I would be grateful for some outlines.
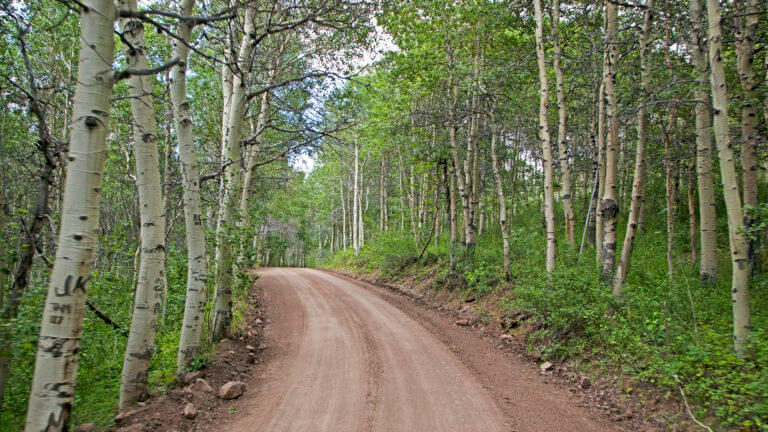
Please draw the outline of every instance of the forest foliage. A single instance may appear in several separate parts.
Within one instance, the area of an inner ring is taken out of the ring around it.
[[[256,266],[310,266],[352,269],[392,278],[434,278],[434,288],[477,297],[506,293],[503,312],[528,311],[542,324],[526,341],[549,360],[572,361],[607,374],[641,380],[675,397],[684,391],[697,417],[719,429],[768,430],[768,153],[768,10],[759,0],[613,1],[281,1],[250,2],[109,0],[0,2],[0,232],[0,430],[21,429],[49,426],[56,430],[92,420],[106,428],[117,411],[173,386],[178,374],[206,366],[217,340],[226,336],[250,283],[247,270]],[[165,236],[141,236],[164,225]],[[67,391],[50,391],[52,379]]]

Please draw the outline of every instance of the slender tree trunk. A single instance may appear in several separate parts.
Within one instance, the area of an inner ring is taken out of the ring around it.
[[[386,197],[386,185],[385,180],[386,176],[385,172],[386,168],[386,160],[383,154],[381,159],[380,182],[380,204],[379,225],[380,233],[384,233],[385,229]]]
[[[504,261],[505,281],[511,281],[510,266],[509,230],[507,223],[507,215],[505,199],[502,180],[499,170],[498,157],[496,152],[497,136],[497,132],[492,118],[491,145],[492,167],[495,180],[499,204],[499,218],[502,232]]]
[[[700,232],[700,280],[706,284],[715,284],[717,276],[716,212],[712,170],[712,149],[711,132],[712,134],[710,95],[708,90],[709,68],[705,38],[705,27],[706,19],[704,10],[700,0],[689,0],[689,11],[693,24],[691,35],[693,48],[692,57],[699,83],[694,94],[696,100],[695,113],[697,185],[699,198]]]
[[[354,146],[354,163],[353,180],[352,227],[352,241],[354,253],[356,256],[359,252],[359,219],[358,215],[359,209],[358,199],[359,195],[359,186],[358,182],[359,176],[359,152],[357,142],[355,139]]]
[[[449,122],[448,126],[451,151],[453,161],[455,178],[458,186],[458,193],[461,199],[462,206],[465,242],[465,246],[470,249],[473,245],[474,227],[472,227],[470,209],[471,205],[470,200],[470,189],[467,185],[466,179],[471,178],[467,175],[463,175],[460,171],[461,164],[458,152],[456,117],[456,112],[455,112],[458,95],[458,87],[453,81],[452,75],[449,79]],[[465,172],[469,169],[469,164],[465,163]]]
[[[255,142],[251,146],[245,158],[245,171],[239,204],[241,218],[240,221],[241,227],[247,221],[249,212],[255,173],[257,168],[256,159],[261,148],[261,135],[266,124],[269,110],[270,99],[269,92],[264,92],[261,96],[258,112],[256,119],[255,125],[252,123]],[[271,84],[273,80],[271,76],[267,83]]]
[[[211,339],[218,342],[224,336],[232,318],[232,262],[231,243],[226,237],[226,231],[235,225],[235,209],[242,185],[242,153],[240,132],[246,103],[246,86],[256,41],[253,36],[255,11],[254,7],[247,5],[246,10],[244,30],[238,57],[239,73],[233,74],[232,92],[225,145],[227,158],[231,163],[225,170],[225,187],[220,199],[219,223],[217,229],[217,252],[213,321],[211,327]]]
[[[543,18],[541,0],[534,0],[534,4],[536,16],[536,49],[537,53],[540,90],[539,119],[539,134],[542,150],[542,162],[544,174],[544,208],[546,243],[546,268],[549,273],[554,269],[556,261],[556,237],[554,215],[553,159],[547,119],[548,107],[548,86],[546,72],[546,61],[543,43]]]
[[[57,250],[44,307],[25,426],[26,432],[49,431],[54,432],[64,430],[69,426],[74,395],[87,288],[90,279],[99,226],[99,206],[103,172],[107,154],[106,146],[113,81],[111,68],[114,51],[113,27],[117,9],[111,0],[83,0],[77,85],[74,100],[68,163],[69,168],[62,205],[62,217]]]
[[[695,145],[692,146],[693,154],[691,164],[688,168],[688,188],[687,192],[688,202],[689,222],[690,230],[691,254],[691,262],[695,264],[698,259],[698,253],[697,228],[695,196],[695,162],[696,158],[695,151]]]
[[[190,108],[186,95],[186,75],[189,49],[187,45],[191,36],[192,27],[182,21],[178,24],[177,33],[178,39],[173,40],[173,52],[175,57],[180,59],[180,63],[173,67],[171,74],[171,101],[173,106],[175,127],[182,171],[184,211],[188,261],[186,295],[185,306],[177,358],[177,368],[179,373],[185,369],[199,352],[202,327],[206,304],[207,264],[207,252],[203,227],[200,191],[199,167],[196,156]],[[184,0],[181,9],[182,15],[189,16],[193,14],[195,0]]]
[[[603,197],[605,189],[605,174],[606,170],[605,161],[605,100],[606,98],[604,90],[607,71],[605,67],[603,69],[603,79],[598,92],[599,96],[598,109],[598,137],[597,141],[598,153],[598,190],[597,201],[599,202]],[[602,212],[598,202],[595,214],[595,241],[596,259],[598,264],[602,264],[603,224]]]
[[[554,0],[552,8],[552,34],[554,59],[553,64],[555,72],[558,109],[558,140],[559,162],[562,178],[562,193],[561,197],[563,206],[566,238],[571,247],[575,247],[575,215],[573,205],[571,171],[566,135],[567,125],[567,114],[564,85],[564,74],[561,65],[562,51],[559,39],[560,0]]]
[[[641,90],[642,94],[641,105],[638,110],[638,135],[632,192],[632,197],[624,242],[613,285],[613,294],[622,297],[622,290],[630,264],[635,238],[637,234],[639,214],[644,194],[646,148],[649,120],[646,105],[650,98],[651,46],[651,37],[654,14],[654,0],[646,0],[642,35],[640,39],[641,73]]]
[[[738,18],[738,32],[736,36],[737,54],[737,69],[741,86],[741,125],[742,129],[741,140],[741,157],[743,173],[742,178],[743,183],[744,225],[746,229],[753,226],[757,223],[753,213],[746,211],[746,207],[757,208],[758,204],[758,173],[760,169],[757,156],[758,139],[757,132],[758,119],[755,74],[753,67],[753,63],[755,48],[755,38],[760,14],[757,0],[735,0],[734,4],[736,11],[744,16]],[[749,241],[748,255],[750,260],[754,260],[753,254],[757,248],[755,236],[754,241]]]
[[[728,102],[724,68],[721,55],[722,45],[721,15],[719,2],[715,0],[706,0],[708,21],[709,57],[711,72],[711,84],[714,118],[715,139],[718,149],[725,202],[727,211],[732,265],[732,283],[731,288],[733,311],[734,350],[740,355],[745,355],[749,336],[751,329],[748,291],[752,265],[748,252],[748,245],[743,230],[744,217],[741,202],[732,146],[730,141],[728,121]]]
[[[129,79],[129,90],[133,123],[134,147],[141,227],[140,233],[141,249],[138,279],[134,301],[133,312],[123,364],[120,393],[120,409],[148,397],[147,383],[149,363],[154,351],[154,341],[165,292],[165,231],[166,221],[164,212],[155,119],[151,85],[148,76],[131,75]],[[121,31],[126,42],[127,68],[140,70],[147,69],[143,24],[141,20],[133,18],[120,18]],[[137,0],[120,0],[118,4],[122,10],[137,11]]]
[[[602,274],[605,279],[611,278],[614,272],[616,248],[616,229],[619,210],[617,199],[618,136],[619,123],[615,90],[618,55],[617,26],[618,21],[617,4],[611,1],[605,1],[606,17],[606,42],[608,54],[604,66],[607,70],[605,77],[604,87],[606,99],[606,114],[608,121],[608,129],[605,154],[605,186],[600,208],[603,225],[602,242]]]
[[[453,160],[447,163],[449,167],[449,203],[448,201],[449,209],[450,239],[449,264],[452,271],[456,266],[456,258],[455,253],[458,240],[458,221],[457,217],[456,168],[454,161]]]
[[[676,127],[678,107],[676,103],[672,102],[669,108],[666,127],[664,134],[664,159],[666,190],[667,224],[667,251],[668,277],[673,279],[674,269],[673,250],[675,234],[675,218],[677,211],[677,180],[674,171],[674,167],[672,143]],[[667,20],[665,24],[665,59],[668,73],[673,74],[670,53],[669,24]]]
[[[364,182],[364,178],[363,173],[364,163],[363,166],[359,171],[359,175],[358,200],[358,248],[362,248],[364,244],[365,240],[364,227],[364,208],[362,204],[362,193]]]
[[[347,244],[346,242],[347,238],[346,224],[347,226],[346,217],[346,212],[347,212],[345,203],[343,181],[344,180],[340,179],[339,185],[342,215],[342,248],[346,250]]]

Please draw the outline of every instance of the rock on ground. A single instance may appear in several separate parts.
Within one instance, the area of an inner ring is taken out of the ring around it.
[[[244,393],[246,387],[244,383],[239,381],[230,381],[223,385],[219,390],[219,396],[221,399],[228,400],[236,398],[240,396]]]

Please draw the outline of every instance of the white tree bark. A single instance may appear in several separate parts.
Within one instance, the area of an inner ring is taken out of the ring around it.
[[[696,144],[696,161],[697,181],[699,198],[700,230],[700,281],[711,285],[717,278],[716,208],[712,172],[712,133],[710,98],[707,86],[709,71],[705,38],[705,12],[700,0],[689,0],[689,12],[693,24],[691,34],[693,44],[692,57],[699,82],[694,94],[696,99],[695,116]]]
[[[232,163],[225,169],[225,188],[221,195],[219,221],[217,229],[217,253],[213,319],[211,339],[217,341],[223,337],[231,321],[232,313],[232,252],[230,243],[225,237],[226,230],[235,225],[235,211],[242,186],[242,166],[241,129],[246,103],[246,84],[255,48],[254,28],[255,8],[250,4],[246,9],[245,22],[238,58],[238,74],[233,74],[232,85],[232,92],[225,145],[227,160]]]
[[[352,239],[354,254],[357,255],[359,251],[360,244],[359,243],[359,219],[358,215],[359,209],[359,186],[358,182],[359,176],[359,152],[357,142],[355,138],[354,145],[354,156],[353,179],[353,195],[352,226]]]
[[[641,72],[641,87],[642,97],[638,111],[637,124],[638,135],[632,192],[632,196],[626,231],[622,250],[613,284],[613,294],[620,297],[630,264],[635,238],[638,230],[640,210],[644,197],[646,147],[649,120],[646,105],[650,97],[651,72],[651,36],[654,13],[654,0],[646,0],[643,29],[640,40]]]
[[[618,56],[617,36],[618,30],[618,15],[617,6],[614,2],[605,1],[606,17],[606,36],[607,54],[604,65],[605,71],[604,87],[606,102],[606,115],[608,122],[608,129],[605,152],[605,181],[604,192],[600,205],[600,212],[603,224],[601,257],[602,261],[602,274],[604,278],[610,280],[614,273],[616,248],[617,244],[616,236],[617,218],[619,211],[617,199],[617,173],[619,149],[618,144],[618,120],[617,101],[615,93],[616,75]]]
[[[561,197],[564,213],[566,238],[571,247],[575,247],[575,216],[573,204],[571,172],[566,136],[567,128],[567,112],[564,85],[564,74],[561,66],[562,52],[559,37],[560,0],[555,0],[553,4],[552,23],[553,55],[554,54],[553,64],[556,80],[556,92],[558,107],[558,142],[559,164],[562,175],[561,179],[562,183]]]
[[[491,145],[492,167],[495,180],[496,188],[499,204],[499,218],[502,231],[505,278],[506,281],[510,281],[511,277],[510,270],[509,228],[507,222],[507,213],[502,181],[499,169],[498,158],[496,151],[496,147],[498,134],[492,120],[491,129],[492,127]]]
[[[116,16],[116,9],[112,0],[82,0],[78,75],[72,115],[72,126],[68,159],[68,171],[62,204],[62,217],[57,250],[44,307],[25,426],[27,432],[49,431],[54,432],[68,429],[74,396],[87,288],[90,279],[99,226],[99,206],[104,166],[107,154],[106,146],[113,81],[112,64],[114,53],[113,27]]]
[[[130,75],[129,80],[129,91],[133,121],[134,147],[141,228],[140,232],[141,250],[138,276],[131,323],[122,370],[119,407],[123,408],[148,397],[147,384],[149,363],[154,351],[154,341],[165,294],[165,220],[157,143],[156,126],[151,84],[148,76]],[[138,70],[147,69],[143,24],[141,20],[133,18],[120,18],[120,28],[126,42],[125,47],[128,68]],[[120,0],[118,4],[121,10],[137,11],[137,0]]]
[[[732,268],[732,283],[731,287],[733,314],[734,350],[740,355],[745,355],[751,327],[748,290],[752,267],[751,261],[748,255],[748,245],[743,230],[744,218],[733,152],[729,132],[728,101],[724,67],[721,58],[722,46],[721,13],[718,0],[707,0],[709,52],[711,86],[714,117],[714,126],[715,138],[718,149],[725,202],[727,210]]]
[[[173,68],[171,74],[171,98],[183,177],[183,188],[184,208],[188,261],[187,283],[185,307],[177,358],[177,372],[182,372],[199,351],[202,327],[206,303],[207,265],[207,252],[203,227],[200,191],[200,176],[193,137],[193,130],[189,103],[186,96],[186,74],[189,49],[187,45],[191,36],[192,27],[181,21],[177,29],[178,39],[173,40],[173,56],[181,61]],[[195,0],[184,0],[181,9],[182,15],[189,16],[193,13]]]
[[[542,160],[544,175],[544,208],[546,244],[546,268],[549,273],[554,269],[556,262],[556,238],[554,212],[553,167],[553,157],[547,119],[548,105],[548,85],[546,73],[546,62],[543,41],[543,17],[541,0],[534,0],[534,4],[536,16],[536,44],[540,89],[539,120],[539,134],[542,151]]]

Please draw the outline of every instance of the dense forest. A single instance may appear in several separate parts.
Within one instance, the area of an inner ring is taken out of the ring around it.
[[[497,1],[217,0],[60,0],[0,1],[0,379],[0,430],[62,430],[89,421],[108,428],[114,414],[172,386],[181,373],[206,367],[215,354],[215,346],[242,317],[255,266],[331,267],[395,281],[415,277],[463,298],[500,297],[498,314],[526,310],[540,325],[525,337],[529,349],[554,362],[577,361],[584,367],[634,379],[691,403],[687,414],[717,430],[768,430],[768,9],[762,0]]]

